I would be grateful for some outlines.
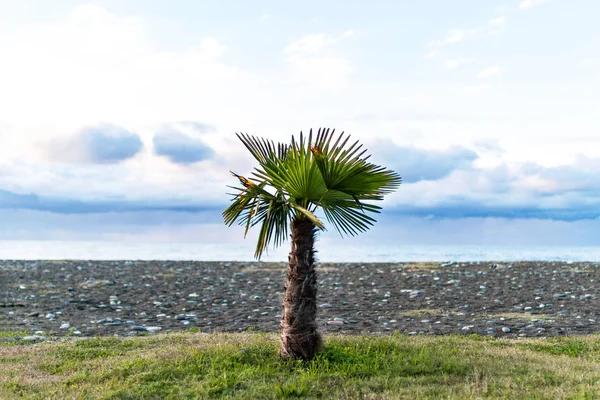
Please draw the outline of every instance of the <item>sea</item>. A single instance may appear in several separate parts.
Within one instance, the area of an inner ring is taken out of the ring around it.
[[[186,242],[182,243],[166,242],[83,241],[31,240],[0,240],[0,260],[183,260],[206,261],[254,261],[254,249],[251,243],[208,243]],[[560,261],[565,262],[588,261],[600,261],[600,246],[591,247],[581,246],[528,246],[452,245],[417,245],[361,244],[354,241],[350,244],[317,243],[317,259],[322,262],[383,262],[428,261],[444,262],[459,261]],[[268,252],[262,256],[261,261],[285,262],[289,251],[289,243],[282,247]]]

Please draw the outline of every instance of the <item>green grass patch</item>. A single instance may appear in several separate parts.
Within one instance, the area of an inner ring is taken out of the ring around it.
[[[280,361],[278,357],[278,337],[273,334],[208,334],[186,333],[130,338],[101,338],[29,345],[0,345],[0,398],[54,399],[75,398],[106,399],[179,399],[183,398],[254,399],[305,398],[338,399],[372,398],[377,399],[426,398],[463,399],[472,398],[591,399],[600,397],[600,338],[596,336],[543,340],[539,339],[517,340],[456,336],[431,337],[421,336],[331,336],[326,338],[323,351],[311,362]]]
[[[23,337],[30,335],[30,331],[12,331],[14,332],[6,331],[0,331],[0,345],[3,346],[13,345],[16,343],[14,339],[16,338]]]
[[[595,340],[591,340],[588,338],[581,338],[579,339],[575,337],[571,338],[560,337],[558,338],[550,338],[542,342],[528,343],[524,343],[523,346],[535,351],[555,355],[564,355],[572,357],[596,357],[600,356],[600,337]]]

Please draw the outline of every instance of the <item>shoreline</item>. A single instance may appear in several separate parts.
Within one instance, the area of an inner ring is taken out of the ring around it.
[[[44,263],[54,264],[57,263],[112,263],[116,262],[121,263],[145,263],[154,262],[177,263],[202,263],[223,264],[227,263],[232,264],[287,264],[287,260],[270,261],[254,260],[208,260],[186,259],[96,259],[77,258],[21,259],[0,258],[0,268],[17,263],[33,264]],[[600,267],[600,260],[572,260],[550,259],[513,259],[473,260],[449,260],[405,260],[383,261],[322,261],[316,260],[315,265],[330,264],[366,264],[377,265],[400,264],[429,264],[434,263],[441,264],[492,264],[529,263],[545,263],[564,264],[568,265],[575,264],[596,264]]]
[[[95,260],[0,260],[0,331],[27,331],[41,336],[127,336],[194,329],[204,332],[241,332],[250,330],[276,332],[279,328],[282,292],[287,262],[255,261],[242,262]],[[318,283],[318,325],[322,333],[373,334],[392,334],[396,332],[414,335],[474,334],[499,337],[542,337],[600,333],[596,312],[600,305],[600,291],[594,288],[600,277],[600,262],[553,262],[545,261],[497,262],[475,261],[471,262],[317,263]]]

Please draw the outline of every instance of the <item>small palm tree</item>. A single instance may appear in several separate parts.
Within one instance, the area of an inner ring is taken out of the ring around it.
[[[400,176],[392,171],[367,162],[369,156],[363,157],[366,151],[357,142],[347,146],[349,138],[342,133],[335,138],[334,130],[320,128],[313,142],[312,129],[306,142],[301,131],[299,143],[293,137],[290,145],[281,144],[275,145],[272,141],[243,134],[236,134],[259,163],[249,179],[234,173],[243,187],[231,187],[240,192],[233,195],[232,203],[223,213],[225,223],[230,226],[237,220],[246,227],[245,235],[251,226],[261,225],[254,257],[259,259],[269,244],[280,245],[288,235],[288,226],[291,226],[291,248],[287,278],[284,288],[280,354],[284,358],[311,360],[321,346],[321,338],[317,330],[316,319],[317,305],[316,301],[317,289],[314,243],[317,229],[324,230],[324,224],[314,213],[320,209],[327,220],[343,235],[354,235],[367,229],[376,221],[368,213],[378,213],[381,208],[369,202],[382,200],[384,195],[398,188],[401,182]]]

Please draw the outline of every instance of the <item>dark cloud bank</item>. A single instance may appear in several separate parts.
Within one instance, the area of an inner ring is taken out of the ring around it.
[[[375,161],[399,172],[403,179],[403,185],[397,193],[398,205],[389,210],[398,215],[441,218],[493,217],[514,219],[525,218],[570,221],[600,218],[600,160],[581,157],[572,165],[547,168],[534,163],[528,163],[509,167],[505,165],[484,169],[477,168],[472,164],[478,157],[474,151],[463,147],[456,147],[445,150],[431,151],[409,147],[399,147],[388,141],[374,143],[371,153],[377,156]],[[83,201],[76,198],[56,198],[36,194],[18,193],[0,190],[0,208],[41,210],[62,213],[86,213],[163,210],[192,212],[202,210],[203,199],[188,199],[184,205],[179,201],[157,201],[150,198],[142,202],[111,200]],[[80,134],[88,148],[89,159],[96,162],[115,162],[135,155],[142,147],[137,135],[113,126],[103,125],[83,130]],[[199,139],[186,135],[175,129],[162,129],[154,137],[155,152],[178,164],[190,164],[215,156],[212,150]],[[427,205],[407,197],[411,192],[430,194],[434,200]],[[545,187],[527,186],[527,179],[546,181]],[[224,181],[223,206],[228,202]],[[449,195],[447,187],[459,187]],[[447,189],[438,194],[440,188]]]
[[[143,144],[139,136],[135,133],[118,126],[110,124],[104,123],[86,127],[82,129],[74,135],[66,139],[58,139],[50,142],[46,148],[46,152],[51,159],[61,162],[76,163],[105,164],[122,162],[133,157],[142,150]]]
[[[173,163],[185,165],[209,159],[213,156],[213,152],[211,148],[204,143],[201,139],[191,137],[173,128],[167,128],[157,132],[154,136],[153,141],[154,151],[156,155],[167,157]],[[211,128],[208,128],[203,125],[199,127],[195,126],[195,129],[204,132]]]
[[[474,151],[463,147],[455,147],[445,150],[435,151],[420,149],[413,147],[407,147],[397,146],[390,141],[379,141],[369,150],[378,157],[377,158],[385,161],[385,166],[399,172],[404,183],[413,183],[425,180],[437,180],[443,178],[448,175],[454,170],[466,168],[470,168],[478,156]]]

